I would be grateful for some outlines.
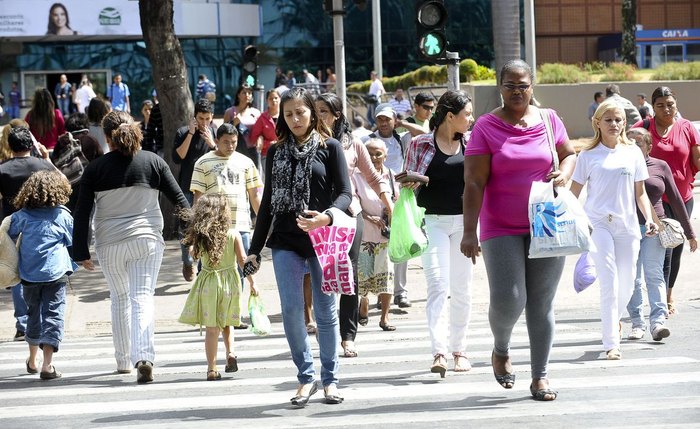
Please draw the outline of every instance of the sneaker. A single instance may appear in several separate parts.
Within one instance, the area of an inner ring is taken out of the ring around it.
[[[606,359],[609,360],[621,360],[622,356],[620,350],[616,348],[609,350],[606,353]]]
[[[394,304],[398,306],[400,308],[408,308],[412,306],[411,302],[410,301],[407,297],[403,296],[396,296],[394,299]]]
[[[13,341],[24,341],[25,339],[25,332],[18,330],[17,330],[15,335],[13,339]]]
[[[194,269],[193,265],[191,265],[183,264],[182,272],[184,279],[188,282],[190,282],[194,280]]]
[[[670,330],[666,327],[663,325],[657,325],[653,328],[652,333],[652,337],[654,341],[661,341],[661,340],[670,336]]]
[[[153,372],[153,365],[151,362],[143,360],[145,361],[139,361],[136,366],[137,370],[137,383],[142,384],[152,382],[154,381],[152,370]]]
[[[640,327],[633,327],[628,337],[629,340],[639,340],[643,338],[645,334],[645,329],[644,329]]]

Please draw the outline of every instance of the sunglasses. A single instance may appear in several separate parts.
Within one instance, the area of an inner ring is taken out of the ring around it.
[[[426,110],[432,111],[435,107],[434,105],[428,105],[425,104],[421,105],[422,108]]]
[[[522,92],[523,92],[530,88],[532,84],[522,84],[518,85],[510,84],[503,84],[502,87],[510,91],[515,91],[513,90],[517,89]]]

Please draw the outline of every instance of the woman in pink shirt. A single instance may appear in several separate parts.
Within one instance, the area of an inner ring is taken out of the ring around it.
[[[693,213],[693,185],[695,176],[700,169],[700,136],[690,121],[676,116],[678,112],[676,96],[670,88],[662,86],[656,88],[652,95],[653,117],[636,123],[633,127],[643,127],[649,130],[652,138],[652,148],[649,156],[665,161],[671,169],[675,183],[683,200],[688,217]],[[673,315],[676,311],[672,297],[672,291],[679,271],[681,257],[684,246],[679,246],[673,249],[667,249],[664,264],[664,275],[667,286],[668,313]],[[682,214],[674,213],[665,195],[663,201],[664,210],[667,217],[678,220],[682,220]]]
[[[528,197],[532,181],[553,180],[556,186],[565,186],[575,167],[575,153],[562,122],[553,111],[539,109],[531,104],[533,92],[533,79],[531,67],[522,60],[512,60],[505,64],[500,73],[500,90],[504,105],[477,119],[465,152],[464,170],[465,174],[464,203],[464,231],[460,250],[474,262],[483,250],[490,291],[489,319],[494,339],[492,362],[495,379],[506,389],[512,388],[516,380],[509,355],[512,331],[523,310],[527,310],[527,323],[530,342],[531,380],[530,390],[534,399],[545,401],[557,399],[557,392],[551,389],[547,377],[547,368],[554,335],[554,314],[552,304],[564,265],[565,257],[533,259],[528,258],[529,243]],[[549,115],[560,165],[559,171],[552,171],[553,157],[544,122],[545,115]],[[479,238],[476,231],[478,220],[480,225]]]
[[[47,149],[52,150],[56,144],[59,136],[65,133],[64,118],[60,111],[55,108],[55,104],[51,93],[45,88],[38,88],[35,93],[32,104],[32,109],[26,114],[25,121],[29,124],[30,129],[36,140],[43,144]]]

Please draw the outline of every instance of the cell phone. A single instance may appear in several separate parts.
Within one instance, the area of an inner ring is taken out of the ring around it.
[[[256,263],[258,264],[257,269],[255,266],[252,261],[249,261],[245,262],[243,269],[243,275],[247,277],[247,276],[252,275],[259,269],[259,258],[257,255],[253,255],[255,258]]]
[[[314,217],[315,216],[309,213],[304,212],[300,212],[299,215],[300,216],[307,219],[310,219]]]

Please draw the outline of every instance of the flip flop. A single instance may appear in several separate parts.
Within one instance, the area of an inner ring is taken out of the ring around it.
[[[383,323],[381,322],[380,321],[379,326],[383,331],[395,331],[396,329],[396,327],[387,323]]]

